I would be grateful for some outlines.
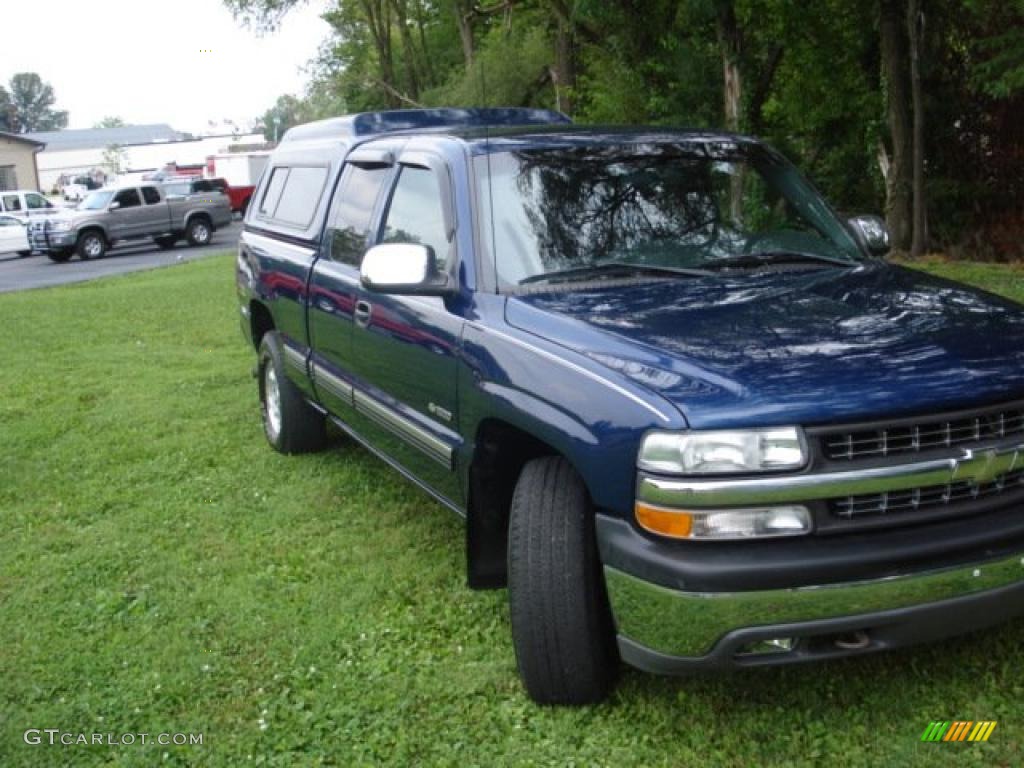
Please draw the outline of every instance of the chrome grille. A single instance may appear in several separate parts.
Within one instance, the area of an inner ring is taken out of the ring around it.
[[[836,462],[914,453],[992,440],[1024,434],[1024,406],[1008,408],[998,408],[974,413],[969,416],[945,419],[933,418],[916,423],[907,423],[879,428],[827,433],[822,438],[825,457]]]
[[[989,483],[977,484],[967,481],[943,485],[918,488],[875,494],[866,494],[829,500],[829,507],[832,513],[841,518],[851,519],[941,508],[962,502],[967,502],[999,495],[1015,490],[1024,489],[1024,469],[1017,469],[999,476]]]

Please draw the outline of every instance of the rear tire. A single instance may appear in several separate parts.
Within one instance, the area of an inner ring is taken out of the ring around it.
[[[30,250],[21,250],[23,251],[18,251],[17,253],[19,257],[24,258],[28,257],[32,255],[32,251]]]
[[[596,546],[593,514],[585,485],[569,463],[561,457],[545,457],[532,460],[523,467],[514,491],[510,514],[508,556],[508,581],[512,632],[519,673],[530,697],[538,703],[572,705],[592,704],[603,700],[613,688],[619,665],[614,629]]]
[[[204,216],[195,216],[188,223],[186,232],[186,236],[190,245],[198,247],[208,245],[212,238],[212,226],[209,220]]]
[[[279,335],[273,330],[264,335],[260,345],[258,366],[259,394],[265,436],[272,447],[280,453],[288,454],[312,452],[322,449],[326,442],[326,432],[325,417],[308,403],[295,385],[286,375],[283,347]]]
[[[101,233],[94,231],[87,231],[80,236],[77,242],[76,251],[81,260],[86,260],[100,258],[105,255],[107,248],[107,244],[105,239]]]

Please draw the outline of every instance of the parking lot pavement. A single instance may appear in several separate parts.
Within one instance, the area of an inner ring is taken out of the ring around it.
[[[210,245],[200,248],[190,247],[183,241],[171,250],[161,250],[151,241],[114,248],[99,260],[82,261],[76,257],[66,263],[54,263],[43,254],[23,258],[14,253],[0,254],[0,293],[86,281],[107,276],[150,269],[198,259],[217,253],[235,250],[241,229],[241,222],[235,221],[231,225],[216,232]]]

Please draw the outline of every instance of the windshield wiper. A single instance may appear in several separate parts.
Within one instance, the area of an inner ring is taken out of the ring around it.
[[[812,252],[781,250],[771,250],[718,259],[707,262],[704,266],[708,269],[748,268],[775,264],[824,263],[848,267],[857,266],[857,262]]]
[[[624,275],[644,274],[670,276],[704,277],[709,276],[710,272],[700,269],[679,268],[664,266],[639,264],[627,262],[604,262],[602,263],[542,273],[527,277],[519,281],[519,285],[542,282],[550,282],[584,280],[594,277],[605,277],[619,274]]]

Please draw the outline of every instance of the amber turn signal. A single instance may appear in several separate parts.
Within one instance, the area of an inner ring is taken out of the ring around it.
[[[643,528],[653,533],[676,538],[689,538],[693,527],[693,519],[690,513],[682,511],[665,509],[641,502],[635,502],[635,515],[638,522]]]

